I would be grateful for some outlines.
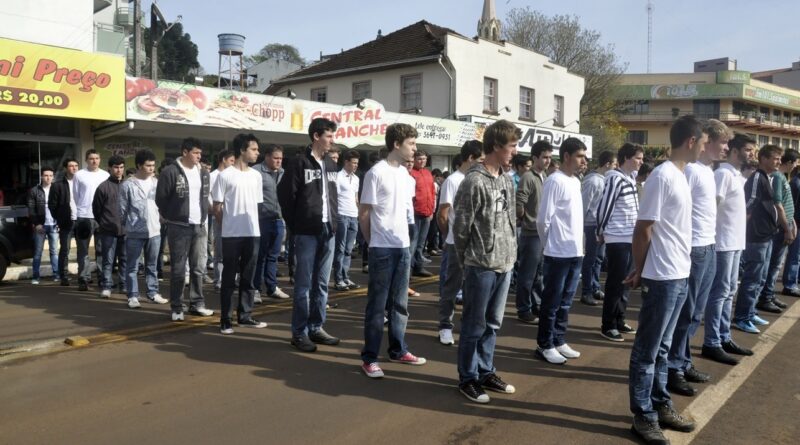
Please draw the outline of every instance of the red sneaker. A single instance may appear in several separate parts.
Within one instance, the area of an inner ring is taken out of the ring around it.
[[[407,351],[404,355],[398,358],[390,358],[390,361],[393,362],[406,364],[413,365],[424,365],[426,362],[426,358],[418,357]]]

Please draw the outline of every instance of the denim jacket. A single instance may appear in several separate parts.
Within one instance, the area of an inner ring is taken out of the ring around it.
[[[120,207],[120,218],[124,226],[126,235],[131,238],[150,238],[147,219],[148,213],[148,200],[155,202],[157,178],[149,178],[154,184],[147,195],[137,181],[131,180],[124,181],[120,186],[120,195],[119,199]]]

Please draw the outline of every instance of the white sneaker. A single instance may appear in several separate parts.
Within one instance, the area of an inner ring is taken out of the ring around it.
[[[32,279],[31,282],[32,285],[39,285],[40,283],[41,282],[37,279]]]
[[[564,358],[571,359],[579,358],[581,354],[577,351],[573,350],[567,343],[562,345],[555,348],[557,352],[561,354]]]
[[[284,299],[288,299],[291,297],[280,289],[277,286],[275,290],[272,294],[268,295],[272,298]]]
[[[439,340],[441,344],[446,345],[452,345],[454,344],[454,340],[451,329],[442,329],[440,330],[439,331]]]
[[[172,313],[171,317],[172,321],[184,321],[184,316],[183,312],[172,312]]]
[[[536,351],[538,355],[549,363],[554,364],[562,364],[566,363],[567,359],[562,355],[554,348],[545,349],[539,348]]]
[[[189,311],[192,313],[199,316],[210,316],[214,314],[214,311],[206,308],[204,307],[198,307],[200,308],[195,308]]]
[[[184,285],[187,286],[190,284],[190,275],[185,275]]]
[[[135,308],[139,308],[142,306],[141,305],[137,297],[133,297],[128,299],[128,304],[127,302],[128,307],[133,309]]]
[[[111,295],[111,290],[109,289],[103,289],[101,293],[100,298],[107,299],[109,299]]]
[[[262,304],[263,302],[259,291],[255,290],[257,291],[254,291],[254,295],[253,300],[254,304]]]
[[[149,298],[150,301],[157,304],[165,304],[169,302],[170,301],[166,299],[161,296],[161,294],[156,293],[158,294],[156,294]]]

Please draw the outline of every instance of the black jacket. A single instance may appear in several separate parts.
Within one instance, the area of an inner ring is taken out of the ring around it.
[[[124,226],[121,221],[119,200],[121,180],[117,180],[112,176],[98,186],[93,199],[92,208],[94,218],[98,226],[98,232],[107,235],[120,236],[124,236]]]
[[[765,242],[771,240],[778,230],[778,219],[777,210],[775,206],[773,189],[768,174],[759,168],[746,182],[744,187],[747,211],[746,240],[748,243],[757,242]]]
[[[53,183],[51,187],[49,200],[48,201],[48,206],[54,219],[59,227],[66,228],[71,227],[72,223],[72,216],[70,204],[72,191],[68,181],[65,177],[60,180]]]
[[[189,223],[190,204],[189,199],[190,193],[188,179],[182,167],[176,164],[181,160],[177,160],[175,164],[168,166],[159,174],[156,192],[156,204],[162,217],[169,222],[185,225]],[[201,186],[200,201],[201,221],[205,221],[208,213],[210,185],[210,174],[204,169],[200,167]]]
[[[32,188],[30,190],[28,194],[28,203],[27,203],[30,221],[35,226],[40,225],[44,225],[46,217],[45,211],[46,199],[44,190],[40,183]],[[52,194],[52,187],[51,192]]]
[[[336,220],[338,213],[338,203],[336,181],[337,171],[336,164],[326,155],[323,161],[325,165],[327,178],[324,182],[321,177],[322,165],[312,156],[310,145],[303,156],[294,156],[284,167],[284,175],[278,186],[278,197],[282,212],[287,227],[294,235],[318,235],[322,233],[322,189],[323,185],[327,186],[328,210],[328,220],[334,233],[336,229]]]

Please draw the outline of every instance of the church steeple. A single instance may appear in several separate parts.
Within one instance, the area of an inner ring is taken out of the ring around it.
[[[500,36],[501,22],[496,18],[495,5],[494,0],[484,0],[483,11],[482,16],[478,23],[478,36],[483,39],[495,41],[500,41]]]

